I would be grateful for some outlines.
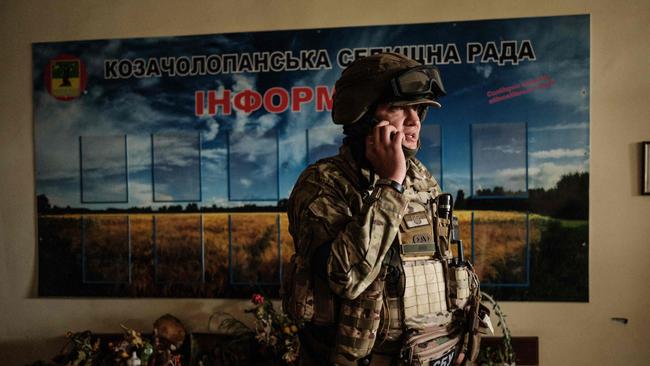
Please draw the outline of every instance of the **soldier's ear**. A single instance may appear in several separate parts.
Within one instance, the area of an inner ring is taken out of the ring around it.
[[[352,124],[344,125],[343,128],[344,134],[351,137],[364,137],[370,134],[375,125],[380,122],[375,118],[375,113],[368,112],[356,122]]]
[[[425,104],[419,104],[418,107],[418,115],[421,123],[423,123],[425,121],[429,106]]]

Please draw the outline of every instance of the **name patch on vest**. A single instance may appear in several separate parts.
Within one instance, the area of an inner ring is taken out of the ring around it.
[[[432,224],[425,207],[422,203],[416,201],[412,201],[408,203],[407,211],[400,225],[400,231],[399,235],[402,250],[402,254],[415,256],[422,255],[431,255],[435,250],[435,239],[433,235],[433,231]]]

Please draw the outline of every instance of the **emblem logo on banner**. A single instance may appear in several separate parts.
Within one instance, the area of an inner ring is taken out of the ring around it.
[[[79,97],[85,89],[87,80],[86,68],[79,58],[68,55],[59,55],[49,61],[48,67],[45,73],[45,84],[48,91],[52,96],[60,100],[68,101]]]

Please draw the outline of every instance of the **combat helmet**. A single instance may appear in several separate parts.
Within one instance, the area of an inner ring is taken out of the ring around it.
[[[333,122],[347,127],[358,122],[380,103],[388,103],[398,106],[421,104],[440,108],[439,97],[446,95],[440,76],[439,70],[434,66],[423,65],[403,55],[396,53],[381,53],[358,59],[353,62],[345,69],[335,85],[332,113]],[[424,120],[426,108],[421,108],[420,120]]]

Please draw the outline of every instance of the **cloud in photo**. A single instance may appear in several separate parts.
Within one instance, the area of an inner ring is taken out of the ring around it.
[[[530,168],[529,171],[529,182],[530,188],[540,188],[549,189],[554,188],[563,175],[574,173],[583,173],[588,171],[587,163],[567,164],[560,164],[552,162],[546,162]]]
[[[537,151],[531,152],[530,155],[532,158],[543,159],[560,159],[565,158],[586,157],[587,153],[585,149],[557,149]]]
[[[474,175],[474,189],[476,190],[486,188],[503,187],[505,191],[517,192],[526,190],[526,171],[525,167],[515,167],[511,168],[504,168],[489,172],[485,172]]]
[[[199,140],[197,134],[153,134],[154,164],[156,164],[156,169],[161,169],[165,167],[170,168],[182,168],[190,166],[197,166],[199,157]]]
[[[585,122],[579,122],[577,123],[564,123],[539,126],[530,127],[529,130],[531,132],[544,132],[552,131],[575,130],[589,130],[589,123]]]
[[[485,79],[488,79],[492,73],[493,69],[493,66],[488,64],[484,65],[478,64],[474,66],[474,70]]]
[[[482,147],[477,153],[484,153],[497,152],[503,154],[522,154],[522,143],[515,143],[517,144],[508,145],[486,146]]]

